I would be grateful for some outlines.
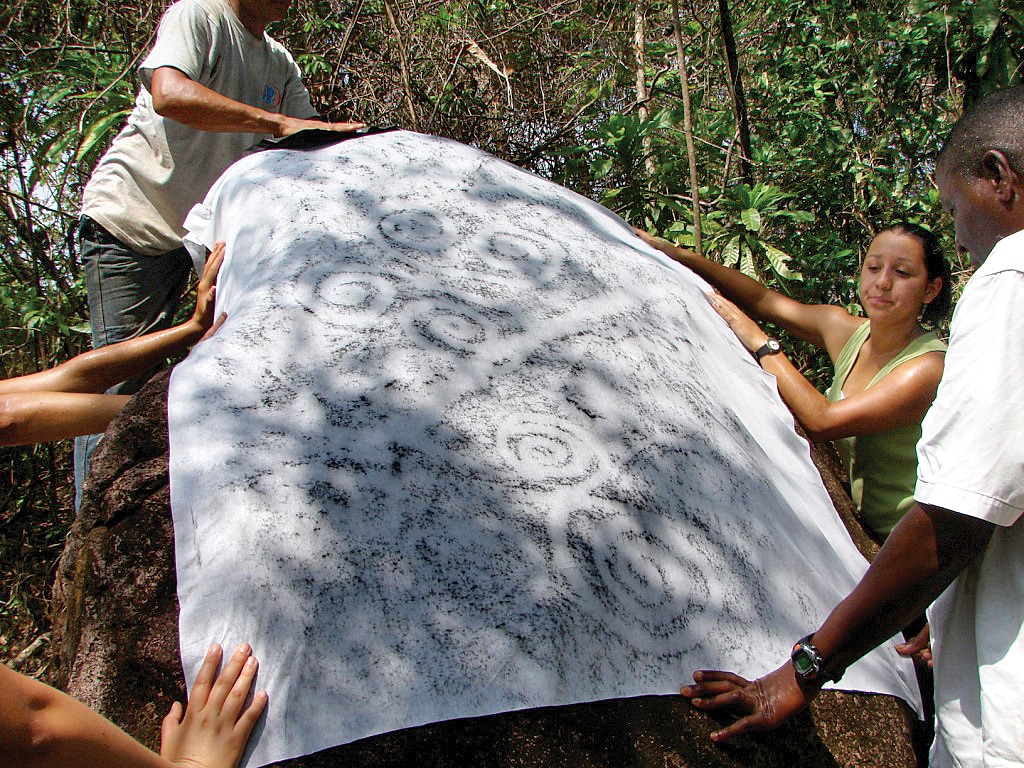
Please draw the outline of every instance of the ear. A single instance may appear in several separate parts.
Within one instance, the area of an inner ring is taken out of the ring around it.
[[[925,293],[923,297],[923,304],[927,305],[937,298],[941,291],[943,283],[943,279],[941,277],[937,277],[930,280],[927,285]]]
[[[1015,199],[1018,188],[1022,186],[1022,181],[1005,155],[1001,151],[992,149],[987,151],[984,155],[981,163],[983,176],[992,186],[998,200],[1004,204],[1010,204]]]

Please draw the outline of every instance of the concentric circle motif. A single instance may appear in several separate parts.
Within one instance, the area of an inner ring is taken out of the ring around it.
[[[585,573],[590,590],[606,611],[627,627],[635,627],[640,623],[654,636],[666,637],[682,631],[691,620],[706,610],[710,592],[706,574],[702,572],[700,564],[686,559],[685,549],[666,540],[661,534],[657,525],[658,515],[638,515],[626,508],[595,507],[577,510],[569,514],[567,530],[569,548]]]
[[[331,262],[316,263],[296,276],[293,291],[296,300],[319,320],[329,325],[347,327],[363,327],[375,322],[388,310],[395,298],[395,286],[387,276],[370,271],[361,271],[364,265],[353,262]]]
[[[511,468],[523,484],[570,485],[579,483],[593,475],[598,466],[598,458],[588,444],[587,436],[574,425],[554,417],[541,414],[518,415],[510,414],[498,427],[496,438],[498,456]]]
[[[439,253],[449,248],[455,242],[456,234],[454,226],[445,223],[440,216],[431,211],[415,209],[396,210],[384,216],[378,224],[378,230],[388,242],[397,247],[433,253]]]
[[[492,334],[492,322],[473,308],[445,297],[432,298],[409,303],[403,309],[406,319],[406,330],[412,336],[426,342],[430,346],[461,357],[467,357],[476,353]]]

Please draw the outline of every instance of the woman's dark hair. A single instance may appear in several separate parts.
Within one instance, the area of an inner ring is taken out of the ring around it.
[[[908,222],[896,222],[882,231],[891,231],[913,237],[919,241],[923,250],[928,279],[942,278],[942,285],[939,293],[924,309],[921,320],[927,324],[936,327],[947,318],[952,304],[951,275],[950,266],[935,235],[929,230],[919,225]]]

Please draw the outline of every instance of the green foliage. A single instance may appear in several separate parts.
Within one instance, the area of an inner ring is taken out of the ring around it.
[[[776,187],[758,182],[752,187],[743,183],[732,186],[717,202],[716,209],[707,216],[704,224],[709,255],[718,255],[722,264],[739,269],[750,277],[761,280],[763,272],[768,268],[781,280],[802,280],[804,276],[790,266],[790,255],[766,240],[774,232],[782,231],[784,225],[790,222],[812,222],[814,217],[805,211],[791,210],[784,205],[794,197]]]
[[[34,187],[41,183],[51,183],[54,171],[73,164],[93,166],[113,137],[122,127],[135,102],[134,78],[128,77],[131,63],[124,54],[100,50],[72,50],[62,58],[60,79],[47,78],[49,67],[32,67],[17,73],[19,79],[41,83],[40,87],[28,95],[25,108],[26,120],[33,125],[31,151],[31,172],[27,183]]]
[[[998,87],[1020,82],[1022,64],[1024,60],[1024,9],[1017,3],[995,0],[915,0],[911,4],[911,12],[920,16],[925,25],[944,28],[948,39],[948,48],[941,52],[948,53],[944,61],[939,61],[939,73],[964,84],[964,101],[968,104]]]

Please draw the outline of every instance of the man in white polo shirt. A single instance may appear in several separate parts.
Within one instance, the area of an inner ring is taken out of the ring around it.
[[[139,68],[142,85],[129,121],[95,169],[84,191],[79,241],[89,298],[94,348],[170,326],[192,264],[181,243],[183,219],[223,171],[253,145],[268,136],[282,137],[309,127],[347,132],[363,127],[357,123],[326,123],[318,120],[298,68],[288,51],[265,32],[266,25],[284,18],[291,0],[181,0],[167,9],[160,23],[155,44]],[[76,483],[80,486],[93,440],[76,445]],[[137,379],[120,386],[118,393],[133,393],[142,382]]]
[[[931,766],[971,768],[1024,765],[1024,395],[1019,384],[1024,358],[1024,87],[989,94],[955,125],[936,172],[944,208],[953,215],[958,245],[977,267],[954,311],[945,369],[935,400],[922,425],[916,504],[895,528],[857,588],[833,610],[820,629],[795,643],[790,662],[752,683],[725,671],[698,671],[682,692],[700,709],[731,709],[742,717],[711,736],[719,742],[744,732],[772,729],[809,704],[825,682],[839,679],[849,664],[896,633],[929,605],[935,674],[936,734],[930,758]]]

